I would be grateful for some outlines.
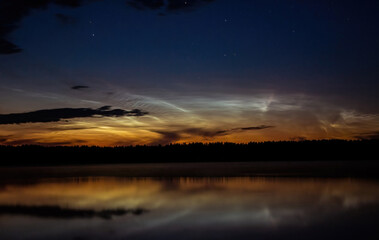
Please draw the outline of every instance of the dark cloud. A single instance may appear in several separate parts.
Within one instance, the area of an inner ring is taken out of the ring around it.
[[[0,125],[7,124],[35,123],[42,122],[44,123],[49,122],[57,122],[61,120],[67,119],[78,118],[86,118],[99,116],[108,117],[136,116],[142,116],[148,114],[147,112],[143,112],[138,109],[134,109],[130,111],[125,110],[121,109],[117,109],[109,110],[110,106],[106,106],[98,109],[84,108],[68,108],[54,109],[42,110],[31,112],[24,113],[4,114],[0,114]]]
[[[58,5],[70,7],[74,8],[77,7],[81,6],[83,1],[81,0],[54,0],[53,2]]]
[[[0,136],[0,144],[2,143],[6,143],[4,142],[8,141],[8,139],[12,137],[11,135],[8,135],[4,136]]]
[[[129,0],[131,1],[127,1],[127,4],[132,7],[141,10],[146,9],[150,9],[154,10],[162,8],[165,5],[164,0]]]
[[[158,14],[163,16],[167,14],[165,13],[176,12],[189,11],[197,9],[197,8],[209,3],[216,1],[214,0],[185,0],[187,1],[181,0],[166,0],[168,1],[162,0],[130,0],[126,3],[130,6],[139,10],[159,10],[164,11]]]
[[[45,128],[51,131],[70,131],[81,130],[96,129],[96,127],[53,127],[49,128]]]
[[[261,130],[269,128],[273,128],[275,126],[261,125],[259,126],[247,127],[239,128],[235,128],[227,130],[221,130],[216,133],[219,135],[226,135],[231,133],[234,132],[250,131]]]
[[[363,140],[379,140],[379,131],[375,131],[377,132],[366,133],[359,135],[355,136],[356,139]]]
[[[178,132],[154,131],[157,133],[161,135],[161,137],[157,140],[151,143],[151,145],[166,145],[173,142],[181,139],[181,134]]]
[[[160,145],[158,144],[164,145],[177,141],[183,138],[183,135],[187,135],[196,136],[207,138],[213,138],[217,136],[223,136],[231,134],[234,132],[252,131],[261,130],[269,128],[273,128],[275,126],[261,125],[259,126],[247,127],[241,128],[237,128],[226,130],[209,130],[201,128],[188,128],[180,130],[174,131],[153,131],[156,133],[161,134],[161,138],[151,144],[154,145]]]
[[[207,129],[197,128],[189,128],[181,131],[181,133],[185,133],[186,134],[199,136],[206,137],[214,137],[221,134],[218,133],[221,131],[205,130]]]
[[[71,89],[76,90],[86,89],[90,87],[89,86],[81,85],[75,85],[77,86],[72,86]]]
[[[105,111],[112,109],[111,108],[111,106],[104,106],[99,108],[98,109],[98,110]]]
[[[24,0],[4,0],[0,2],[0,54],[13,54],[21,52],[22,49],[7,39],[8,35],[18,28],[22,19],[30,14],[31,10],[38,9],[47,9],[50,4],[54,4],[65,7],[76,8],[81,6],[86,3],[90,3],[99,0]],[[166,15],[166,13],[193,10],[208,3],[215,1],[213,0],[189,0],[185,1],[181,0],[128,0],[126,4],[136,9],[142,10],[146,9],[151,10],[160,10],[165,11],[159,15]],[[54,16],[63,23],[74,23],[75,19],[67,15],[59,13]]]
[[[153,131],[156,133],[160,134],[161,136],[162,137],[150,144],[155,145],[166,145],[173,142],[177,141],[183,138],[183,135],[199,136],[207,138],[211,138],[215,137],[219,135],[224,135],[218,132],[220,132],[221,131],[216,131],[208,130],[200,128],[186,128],[188,129],[184,129],[176,131]]]
[[[167,10],[170,11],[185,11],[192,10],[199,7],[204,6],[202,5],[210,3],[216,0],[190,0],[186,1],[180,0],[169,0],[167,4]]]
[[[21,215],[37,217],[42,218],[53,218],[64,219],[87,218],[94,218],[111,219],[115,216],[122,216],[127,214],[140,215],[147,212],[147,210],[139,208],[135,209],[106,209],[98,211],[91,209],[79,209],[63,208],[59,206],[36,206],[14,205],[0,205],[0,215]]]
[[[299,137],[294,137],[290,138],[291,141],[295,141],[300,142],[305,141],[308,139],[306,137],[298,136]]]
[[[6,39],[8,35],[19,27],[19,24],[22,19],[30,14],[31,10],[36,9],[46,9],[50,3],[56,4],[62,6],[74,8],[82,5],[83,0],[4,0],[0,2],[0,54],[12,54],[17,53],[23,50]]]
[[[38,145],[47,147],[54,146],[62,146],[66,145],[70,146],[77,145],[82,145],[86,143],[86,141],[77,139],[75,140],[64,141],[54,142],[45,142],[40,139],[23,139],[15,140],[7,139],[6,141],[1,144],[6,145],[12,146],[17,145]]]
[[[19,47],[12,43],[2,38],[0,33],[0,54],[12,54],[17,53],[22,51]]]
[[[249,127],[241,128],[232,129],[235,130],[247,131],[252,130],[260,130],[269,128],[273,128],[275,126],[260,125],[260,126]]]
[[[205,137],[213,137],[222,135],[226,135],[230,134],[234,132],[248,131],[261,130],[269,128],[273,128],[274,126],[261,125],[259,126],[248,127],[240,128],[235,128],[227,130],[216,130],[218,131],[212,130],[208,130],[200,128],[190,128],[182,130],[181,133],[183,133],[200,136]]]
[[[65,14],[64,14],[59,13],[55,14],[55,16],[59,22],[61,22],[63,24],[72,24],[76,23],[76,19],[73,17],[69,15]]]

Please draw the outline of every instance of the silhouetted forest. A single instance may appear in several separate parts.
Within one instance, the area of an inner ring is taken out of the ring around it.
[[[85,146],[63,147],[65,146],[55,147],[34,146],[29,145],[21,146],[0,146],[0,152],[1,156],[0,165],[4,166],[53,165],[90,164],[144,163],[167,162],[242,162],[265,161],[321,161],[370,160],[379,160],[378,150],[379,148],[379,140],[362,140],[356,141],[334,140],[318,140],[320,141],[280,142],[266,142],[258,143],[252,142],[247,144],[225,143],[210,143],[172,144],[164,146],[134,146],[112,147],[93,147]]]

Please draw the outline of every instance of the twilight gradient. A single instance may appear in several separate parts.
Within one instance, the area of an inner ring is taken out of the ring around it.
[[[0,29],[9,29],[0,33],[0,144],[83,145],[96,145],[107,146],[139,144],[165,144],[175,142],[205,142],[226,141],[235,142],[318,139],[371,139],[379,137],[379,98],[377,92],[379,88],[379,28],[376,14],[379,9],[378,1],[276,1],[272,0],[242,1],[215,0],[127,1],[122,0],[104,1],[37,1],[33,6],[22,0],[13,1],[1,0],[0,11],[8,14],[0,18]],[[137,109],[147,114],[135,115],[95,115],[50,121],[19,123],[1,123],[1,118],[6,118],[13,113],[26,113],[40,110],[70,108],[98,109],[104,106],[125,111]],[[8,51],[2,40],[17,47],[17,51]]]

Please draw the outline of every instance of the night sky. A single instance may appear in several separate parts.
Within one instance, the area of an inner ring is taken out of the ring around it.
[[[15,145],[25,144],[58,145],[96,145],[105,146],[194,142],[236,142],[323,139],[379,139],[379,1],[373,0],[306,0],[63,0],[0,0],[0,144]]]

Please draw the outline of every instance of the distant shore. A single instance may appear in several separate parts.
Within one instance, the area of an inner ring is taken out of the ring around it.
[[[356,141],[334,140],[320,140],[318,141],[282,142],[269,142],[240,144],[230,143],[213,143],[205,144],[201,143],[181,144],[172,144],[164,146],[142,146],[108,147],[72,146],[68,147],[62,146],[53,147],[35,146],[0,146],[0,156],[1,154],[0,166],[47,166],[82,165],[115,164],[146,163],[175,163],[196,162],[200,163],[205,162],[266,162],[297,161],[301,162],[316,161],[324,162],[333,161],[379,161],[379,140],[362,140]]]
[[[119,178],[162,178],[174,180],[180,178],[207,178],[218,179],[221,181],[225,178],[235,177],[268,178],[342,178],[354,178],[379,179],[379,161],[345,161],[301,162],[297,161],[295,162],[241,162],[183,163],[166,163],[124,164],[65,166],[13,167],[0,167],[0,185],[3,183],[14,183],[27,181],[29,183],[37,182],[44,179],[57,179],[77,181],[85,181],[89,178],[100,178],[104,177]]]

